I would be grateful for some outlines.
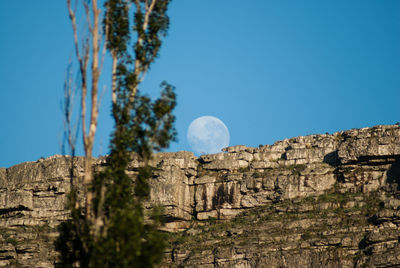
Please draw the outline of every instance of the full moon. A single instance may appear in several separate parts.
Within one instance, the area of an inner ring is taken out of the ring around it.
[[[219,119],[213,116],[202,116],[192,121],[188,129],[187,134],[187,138],[190,146],[196,155],[208,154],[212,154],[221,152],[221,149],[228,146],[230,138],[229,131],[225,124]]]

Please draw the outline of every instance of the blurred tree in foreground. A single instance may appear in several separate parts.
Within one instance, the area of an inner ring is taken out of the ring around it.
[[[82,0],[88,26],[89,37],[85,39],[81,49],[85,52],[81,54],[77,35],[76,8],[72,8],[70,0],[67,0],[70,17],[73,27],[77,59],[80,67],[81,111],[82,129],[84,124],[86,101],[87,77],[98,78],[101,70],[98,59],[100,54],[98,46],[100,42],[99,32],[105,37],[105,48],[110,52],[112,59],[112,115],[115,121],[115,128],[111,136],[110,153],[102,171],[96,173],[92,171],[92,152],[85,149],[85,162],[84,191],[85,205],[81,206],[77,195],[76,183],[71,183],[71,190],[69,206],[72,219],[60,225],[60,236],[55,245],[60,254],[60,267],[151,267],[162,260],[165,243],[164,235],[158,230],[162,223],[161,210],[156,207],[145,217],[143,203],[149,200],[150,191],[148,182],[152,174],[152,168],[149,164],[153,152],[167,148],[176,135],[173,125],[175,118],[172,113],[177,101],[173,87],[164,81],[161,85],[161,96],[154,101],[140,92],[139,86],[150,66],[158,55],[161,45],[161,38],[166,35],[170,21],[166,13],[170,0],[105,0],[102,32],[98,25],[99,17],[101,13],[96,0]],[[95,131],[97,124],[97,88],[98,80],[91,81],[91,105],[95,120],[89,122],[89,129]],[[126,174],[127,167],[133,154],[138,155],[143,164],[133,179]],[[87,136],[85,127],[83,131],[84,143],[92,138],[91,131]],[[91,56],[91,74],[88,76],[87,65]]]

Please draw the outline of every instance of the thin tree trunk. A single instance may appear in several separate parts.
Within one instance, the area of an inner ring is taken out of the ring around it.
[[[82,46],[82,54],[79,44],[76,17],[76,11],[71,6],[71,0],[67,0],[69,14],[72,25],[74,36],[75,51],[78,61],[81,80],[81,115],[82,132],[85,156],[84,163],[84,179],[83,179],[85,199],[85,217],[90,223],[95,224],[93,216],[93,210],[92,206],[93,194],[90,188],[93,181],[93,151],[95,135],[97,127],[98,111],[98,84],[100,75],[99,58],[100,33],[99,22],[100,11],[97,5],[97,0],[91,0],[92,4],[90,8],[88,2],[83,1],[84,8],[89,31],[89,36],[84,38]],[[88,64],[91,56],[91,62],[90,75],[91,79],[90,90],[90,102],[87,101],[88,93],[88,86],[87,82],[88,72]],[[90,117],[88,117],[87,111],[90,111]],[[89,104],[89,109],[86,108]]]
[[[116,88],[116,79],[117,61],[117,55],[116,57],[115,53],[112,53],[112,83],[111,87],[112,91],[112,103],[115,105],[117,101]]]

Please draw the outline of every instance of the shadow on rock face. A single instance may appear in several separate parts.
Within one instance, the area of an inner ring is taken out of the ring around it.
[[[332,166],[336,166],[340,165],[340,160],[338,154],[338,150],[331,152],[325,155],[323,161],[323,162],[328,164]]]
[[[230,192],[228,189],[229,188],[223,185],[220,185],[216,193],[212,199],[212,207],[213,209],[217,209],[221,207],[224,203],[228,203],[232,205],[234,196],[233,198],[234,192],[232,187]]]
[[[393,189],[400,191],[400,160],[399,158],[396,162],[391,165],[387,172],[387,182],[392,188]]]

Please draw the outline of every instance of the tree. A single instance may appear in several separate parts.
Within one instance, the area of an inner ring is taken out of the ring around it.
[[[80,91],[80,117],[85,157],[84,158],[84,178],[83,182],[85,186],[85,207],[86,211],[91,211],[92,193],[88,190],[93,180],[92,167],[93,157],[92,157],[95,135],[97,127],[98,110],[99,94],[98,85],[101,72],[101,66],[104,58],[105,44],[102,55],[99,53],[101,40],[100,11],[97,4],[97,0],[91,0],[91,6],[88,0],[82,0],[88,31],[87,35],[80,40],[78,31],[76,14],[77,12],[77,5],[73,8],[71,4],[71,0],[67,0],[68,11],[73,30],[75,53],[79,65]],[[71,124],[71,119],[67,117],[68,104],[65,114],[67,123]],[[87,220],[92,220],[90,213],[86,213]],[[66,101],[70,96],[67,95],[65,98]],[[88,107],[91,114],[87,114]],[[73,146],[69,141],[70,146]],[[87,98],[89,94],[90,99]]]
[[[150,267],[161,261],[165,244],[165,240],[159,228],[162,223],[162,215],[160,209],[156,208],[146,217],[143,203],[149,200],[150,191],[148,182],[152,174],[152,167],[149,165],[153,152],[167,148],[176,135],[173,125],[175,118],[172,113],[177,101],[173,87],[164,81],[161,85],[161,95],[155,102],[140,92],[139,86],[154,59],[158,56],[162,38],[166,35],[170,21],[166,14],[169,0],[107,0],[105,4],[105,15],[103,21],[103,32],[106,37],[106,46],[112,57],[112,114],[115,121],[115,128],[111,137],[110,153],[103,171],[92,175],[91,166],[89,172],[92,177],[89,184],[86,178],[86,161],[85,165],[85,186],[86,206],[80,208],[76,189],[72,188],[70,198],[71,219],[60,226],[60,236],[56,243],[56,248],[61,254],[61,265],[70,267],[76,265],[83,267]],[[138,170],[134,181],[125,173],[133,153],[142,159],[143,164]],[[76,23],[73,18],[69,0],[67,1],[75,33]],[[84,1],[84,7],[87,15],[89,1]],[[87,16],[88,20],[101,13],[93,11],[94,16]],[[96,2],[92,0],[92,7],[95,11]],[[133,14],[133,24],[130,23],[130,14]],[[89,27],[93,38],[94,27]],[[86,63],[78,57],[78,62]],[[80,67],[80,75],[85,69]],[[75,34],[75,45],[77,39]]]

